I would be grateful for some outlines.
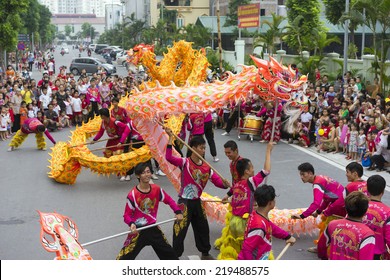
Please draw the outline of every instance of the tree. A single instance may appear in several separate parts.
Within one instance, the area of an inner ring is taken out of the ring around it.
[[[64,28],[64,29],[65,34],[68,38],[72,32],[72,27],[70,25],[66,25]]]
[[[227,18],[225,24],[225,26],[237,26],[238,24],[238,7],[241,6],[248,4],[250,4],[251,0],[230,0],[228,8],[229,8],[229,12],[227,14]],[[217,1],[219,0],[215,0],[213,1]]]
[[[39,30],[39,23],[40,17],[39,10],[41,5],[39,4],[37,0],[29,0],[28,7],[28,8],[25,12],[21,13],[21,17],[25,31],[24,32],[28,34],[31,34]]]
[[[272,54],[275,52],[275,46],[276,40],[281,40],[283,35],[283,31],[279,27],[285,18],[285,17],[277,15],[273,13],[272,14],[272,21],[270,21],[266,20],[262,22],[262,25],[267,25],[269,29],[264,33],[263,34],[259,34],[257,38],[254,38],[254,47],[258,46],[259,45],[265,45],[269,53]]]
[[[50,11],[46,6],[42,5],[40,5],[39,12],[39,27],[38,31],[40,38],[40,40],[42,44],[46,44],[52,42],[55,36],[56,30],[55,26],[54,25],[50,23],[52,15]]]
[[[20,14],[27,10],[28,6],[28,0],[2,0],[0,3],[0,52],[4,51],[10,51],[14,50],[17,44],[17,40],[19,31],[22,25]]]
[[[325,15],[329,22],[335,25],[343,24],[346,20],[350,20],[348,28],[350,33],[350,42],[354,43],[354,34],[357,28],[362,22],[363,18],[361,12],[355,9],[350,9],[347,15],[345,12],[345,0],[323,0],[324,5],[325,9]],[[350,7],[354,6],[356,0],[350,0]]]
[[[196,48],[205,47],[203,46],[208,45],[211,39],[211,30],[202,26],[191,24],[189,24],[183,28],[183,36],[185,40],[189,42],[194,42],[193,47]]]
[[[390,0],[357,0],[353,7],[355,9],[366,9],[366,17],[365,24],[369,27],[373,34],[373,47],[375,58],[375,66],[379,67],[380,71],[380,84],[382,90],[386,79],[385,70],[386,66],[385,62],[387,55],[386,55],[389,48],[389,43],[388,34],[390,27]],[[381,31],[378,35],[377,26],[377,22],[381,28]],[[376,46],[379,38],[380,47]],[[378,61],[378,57],[380,58],[380,62]],[[380,53],[377,51],[380,50]]]
[[[82,38],[92,37],[91,38],[91,39],[95,38],[95,29],[90,23],[86,22],[82,24],[81,29]]]
[[[287,15],[288,19],[289,29],[294,31],[295,35],[289,33],[286,38],[288,45],[294,47],[298,47],[300,52],[304,49],[310,50],[314,49],[314,45],[312,41],[312,38],[315,33],[325,32],[325,29],[319,17],[320,13],[320,5],[318,0],[287,0],[286,5],[288,11]],[[299,37],[294,36],[299,33]]]

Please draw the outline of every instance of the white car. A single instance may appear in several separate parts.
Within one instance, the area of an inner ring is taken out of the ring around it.
[[[127,63],[128,56],[126,55],[128,54],[121,56],[117,57],[117,60],[116,61],[118,65],[122,65],[122,66],[126,67]]]

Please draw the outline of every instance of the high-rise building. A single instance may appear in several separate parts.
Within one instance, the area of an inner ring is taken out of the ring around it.
[[[106,5],[117,5],[122,2],[119,0],[38,0],[40,4],[44,5],[49,8],[52,14],[94,14],[98,17],[105,17]]]

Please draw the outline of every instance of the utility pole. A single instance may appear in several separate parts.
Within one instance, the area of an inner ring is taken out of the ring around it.
[[[218,34],[218,39],[219,57],[219,64],[220,72],[222,75],[222,50],[221,37],[220,20],[220,13],[219,0],[217,0],[217,16]]]
[[[211,45],[213,51],[214,49],[214,8],[215,0],[212,0],[211,10],[212,22],[212,41]]]
[[[344,76],[347,71],[348,61],[348,34],[349,20],[346,20],[344,24],[344,57],[343,70],[343,74]],[[349,0],[345,0],[345,14],[348,15],[349,11]]]
[[[364,7],[363,9],[363,17],[362,34],[362,39],[361,54],[361,58],[364,54],[365,42],[365,25],[366,15],[366,11]]]

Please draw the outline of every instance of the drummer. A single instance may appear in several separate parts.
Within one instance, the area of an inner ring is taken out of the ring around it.
[[[276,122],[275,126],[275,130],[273,136],[273,142],[277,143],[280,139],[281,135],[281,122],[282,104],[279,103],[276,109],[276,115],[275,112],[275,105],[274,101],[268,101],[265,105],[257,115],[258,116],[264,116],[267,118],[266,119],[263,131],[261,136],[262,140],[260,140],[261,143],[268,142],[271,140],[273,127],[274,117],[276,118],[275,121]]]

